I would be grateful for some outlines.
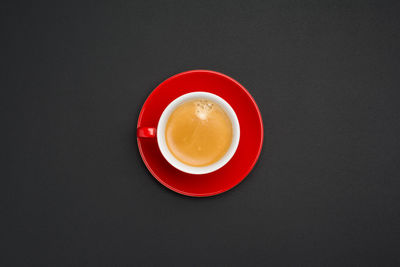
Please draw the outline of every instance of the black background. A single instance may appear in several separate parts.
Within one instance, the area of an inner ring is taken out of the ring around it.
[[[399,266],[400,228],[400,122],[399,94],[400,80],[400,6],[397,1],[276,1],[170,1],[48,2],[36,1],[1,3],[1,189],[1,210],[0,262],[3,266],[22,265],[59,266],[67,265],[206,266],[325,266],[368,265]],[[140,108],[151,91],[161,82],[173,74],[198,68],[215,70],[231,76],[243,84],[254,97],[262,113],[265,130],[264,146],[256,167],[238,187],[217,197],[198,199],[181,196],[161,186],[145,168],[136,147],[135,128]]]

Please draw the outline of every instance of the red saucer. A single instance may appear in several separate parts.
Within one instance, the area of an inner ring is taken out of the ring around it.
[[[212,173],[201,175],[193,175],[182,172],[170,165],[163,157],[158,147],[156,138],[137,138],[139,150],[143,160],[148,169],[157,180],[165,186],[178,193],[189,196],[202,197],[220,194],[232,188],[241,182],[248,174],[256,163],[262,147],[263,137],[263,127],[261,115],[255,102],[245,88],[232,78],[217,72],[206,70],[194,70],[181,73],[171,77],[159,85],[149,96],[143,106],[139,116],[137,127],[156,127],[163,111],[171,101],[184,94],[197,91],[205,91],[218,95],[227,101],[234,110],[238,118],[240,126],[240,141],[234,157],[223,167]]]

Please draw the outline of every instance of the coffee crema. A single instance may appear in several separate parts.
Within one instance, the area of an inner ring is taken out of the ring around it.
[[[196,167],[200,167],[210,165],[220,160],[227,152],[232,142],[233,134],[232,122],[222,107],[216,103],[207,99],[194,99],[181,104],[173,111],[168,119],[165,130],[165,139],[168,148],[175,158],[185,164]]]

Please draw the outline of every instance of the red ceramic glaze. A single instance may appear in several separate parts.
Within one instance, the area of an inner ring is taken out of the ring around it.
[[[233,79],[223,74],[207,70],[191,70],[171,77],[159,85],[149,96],[143,106],[139,116],[137,127],[137,141],[140,153],[145,164],[150,172],[161,184],[178,193],[189,196],[202,197],[220,194],[232,188],[241,182],[253,168],[259,156],[262,147],[263,137],[263,127],[261,115],[255,101],[243,86]],[[157,138],[153,138],[160,116],[169,103],[181,95],[196,91],[210,92],[219,96],[228,102],[234,110],[238,118],[240,126],[240,141],[235,154],[225,166],[212,173],[200,175],[194,175],[182,172],[170,165],[163,157],[157,145]]]

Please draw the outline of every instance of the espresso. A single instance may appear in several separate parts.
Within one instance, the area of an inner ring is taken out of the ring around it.
[[[166,143],[170,151],[176,159],[190,166],[199,167],[210,165],[220,160],[227,152],[232,142],[233,134],[232,124],[230,119],[222,107],[212,101],[205,99],[190,100],[180,105],[173,111],[168,120],[166,125],[165,132]]]

